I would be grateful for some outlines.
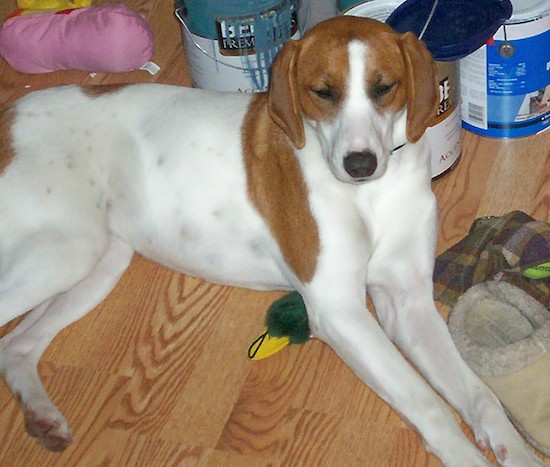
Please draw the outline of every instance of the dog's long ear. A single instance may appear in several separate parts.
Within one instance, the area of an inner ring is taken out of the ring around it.
[[[413,33],[407,32],[401,36],[401,47],[407,70],[407,126],[406,133],[408,141],[414,143],[418,141],[430,124],[434,122],[439,101],[438,89],[436,81],[436,65],[430,53],[424,43],[416,38]]]
[[[272,66],[268,99],[268,109],[271,117],[275,122],[286,134],[296,148],[300,149],[304,147],[305,143],[305,134],[301,108],[298,97],[296,69],[296,64],[300,46],[296,41],[289,40],[278,54]]]

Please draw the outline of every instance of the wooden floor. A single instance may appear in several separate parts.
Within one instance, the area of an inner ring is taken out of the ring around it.
[[[437,466],[440,462],[425,452],[419,436],[342,364],[329,348],[315,341],[286,350],[268,360],[252,363],[245,356],[248,345],[261,329],[265,310],[280,293],[260,293],[210,284],[169,271],[137,256],[115,291],[100,307],[60,334],[46,352],[39,367],[46,387],[73,427],[76,442],[62,454],[52,454],[37,446],[25,433],[20,410],[4,385],[0,384],[0,466],[109,466],[140,465],[263,466],[271,465],[298,466]],[[537,219],[550,221],[550,130],[542,135],[516,141],[497,141],[464,133],[462,159],[454,171],[433,183],[439,202],[441,230],[438,252],[464,237],[475,217],[501,214],[520,208]],[[132,0],[127,2],[149,19],[157,38],[154,59],[162,69],[154,78],[143,72],[112,75],[61,72],[37,76],[19,75],[0,60],[0,103],[6,103],[35,89],[66,83],[158,82],[189,85],[179,26],[170,2],[163,0]],[[1,2],[0,13],[3,18],[16,1]],[[13,323],[0,330],[0,336],[13,327]]]

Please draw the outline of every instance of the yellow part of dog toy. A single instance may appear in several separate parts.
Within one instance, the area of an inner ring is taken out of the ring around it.
[[[59,11],[79,8],[91,6],[93,0],[17,0],[17,7],[23,10],[38,10]]]
[[[278,337],[268,335],[267,326],[263,333],[255,339],[248,349],[248,355],[251,360],[259,360],[270,357],[281,350],[289,344],[290,340],[288,336]]]

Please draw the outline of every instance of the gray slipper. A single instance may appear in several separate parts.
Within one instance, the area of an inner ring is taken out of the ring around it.
[[[505,408],[511,420],[529,443],[546,455],[550,457],[550,310],[522,290],[508,283],[493,281],[478,284],[468,289],[459,299],[449,316],[449,328],[454,341],[465,361],[493,391]]]

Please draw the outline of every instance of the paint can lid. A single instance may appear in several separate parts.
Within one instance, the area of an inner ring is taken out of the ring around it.
[[[460,59],[472,53],[486,43],[494,34],[512,15],[512,5],[510,0],[438,0],[428,1],[424,0],[407,0],[394,11],[385,22],[395,30],[402,33],[410,31],[425,41],[428,48],[437,61],[452,61]]]
[[[547,0],[511,0],[513,7],[513,15],[507,23],[517,23],[531,21],[546,15],[550,14],[550,2]]]
[[[346,15],[350,15],[355,16],[371,18],[384,22],[389,16],[400,4],[404,3],[405,0],[374,0],[363,2],[356,0],[338,0],[338,4],[339,11]]]

